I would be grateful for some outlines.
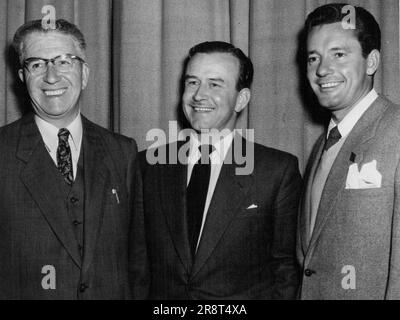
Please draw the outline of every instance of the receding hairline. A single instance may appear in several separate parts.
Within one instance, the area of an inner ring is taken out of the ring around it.
[[[86,58],[86,54],[85,50],[81,45],[78,39],[72,34],[66,33],[56,29],[52,30],[42,30],[44,31],[37,30],[33,30],[25,35],[24,36],[21,40],[19,50],[20,56],[19,54],[20,63],[22,63],[24,59],[25,51],[25,43],[28,38],[37,34],[38,35],[45,35],[43,36],[54,34],[58,34],[64,36],[69,37],[72,39],[75,46],[79,53],[83,56],[80,57],[84,59]]]
[[[187,75],[190,76],[187,73],[188,70],[190,65],[196,57],[196,56],[205,55],[209,55],[207,56],[214,55],[223,55],[232,57],[234,59],[231,61],[235,61],[235,62],[237,69],[237,73],[235,81],[235,85],[237,85],[239,81],[240,75],[240,71],[241,63],[239,58],[232,53],[231,52],[215,51],[213,52],[197,52],[193,55],[191,56],[189,61],[188,62],[185,72],[185,78]]]
[[[217,51],[213,52],[198,52],[191,56],[189,60],[189,64],[196,56],[203,55],[223,55],[232,57],[238,64],[239,66],[240,64],[240,59],[232,53],[230,52],[224,52]]]

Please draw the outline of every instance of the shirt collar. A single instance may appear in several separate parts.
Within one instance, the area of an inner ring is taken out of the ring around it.
[[[355,125],[362,116],[372,104],[378,97],[378,95],[374,88],[343,118],[343,120],[336,125],[335,120],[331,119],[328,127],[327,136],[328,137],[330,130],[337,125],[342,138],[347,137]]]
[[[228,134],[220,138],[212,139],[212,141],[207,141],[208,143],[211,142],[215,149],[210,155],[212,163],[218,163],[218,159],[220,159],[222,163],[232,143],[235,131],[235,129]],[[201,156],[199,149],[199,147],[202,143],[201,138],[199,139],[199,135],[194,134],[192,133],[190,137],[190,149],[188,162],[193,164],[196,163]]]
[[[35,114],[35,121],[38,127],[46,147],[50,153],[54,150],[57,150],[58,146],[58,135],[59,129],[55,126],[39,117]],[[83,130],[82,121],[80,113],[78,115],[66,128],[70,132],[70,136],[72,141],[72,147],[77,151],[79,151],[82,139]]]

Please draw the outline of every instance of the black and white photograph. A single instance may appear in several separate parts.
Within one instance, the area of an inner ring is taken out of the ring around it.
[[[252,308],[268,307],[267,300],[400,300],[400,0],[391,0],[157,0],[0,0],[2,58],[0,67],[0,300],[134,300],[153,319],[254,317]]]

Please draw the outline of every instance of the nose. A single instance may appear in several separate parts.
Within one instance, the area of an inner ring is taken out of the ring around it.
[[[324,77],[328,75],[332,72],[331,65],[329,59],[325,59],[321,58],[320,62],[317,68],[316,73],[318,77]]]
[[[43,78],[44,81],[51,84],[58,82],[60,79],[60,77],[57,70],[56,69],[54,64],[50,62],[47,64],[47,68]]]
[[[200,101],[206,99],[208,94],[208,90],[205,84],[200,84],[197,89],[194,93],[193,98],[194,101]]]

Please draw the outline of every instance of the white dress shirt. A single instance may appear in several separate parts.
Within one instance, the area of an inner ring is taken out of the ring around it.
[[[234,130],[221,139],[216,139],[215,143],[212,141],[215,149],[210,155],[211,170],[209,183],[203,215],[201,227],[197,244],[198,248],[198,246],[206,219],[208,210],[218,179],[223,163],[229,149],[230,149],[233,140],[234,134]],[[201,143],[196,135],[192,134],[190,138],[190,145],[188,162],[187,185],[188,187],[193,168],[194,166],[201,157],[201,154],[199,150]]]
[[[80,112],[77,117],[66,127],[70,133],[68,141],[71,151],[73,170],[74,179],[76,178],[77,168],[80,152],[82,140],[83,130],[82,121]],[[59,129],[53,125],[39,117],[35,114],[35,121],[38,127],[46,148],[54,162],[57,167],[57,157],[58,139],[58,135]]]
[[[327,138],[331,129],[337,125],[340,133],[342,137],[341,140],[346,138],[349,134],[355,125],[362,116],[368,109],[372,104],[378,97],[378,95],[374,88],[350,111],[339,124],[336,124],[332,118],[328,127]]]

